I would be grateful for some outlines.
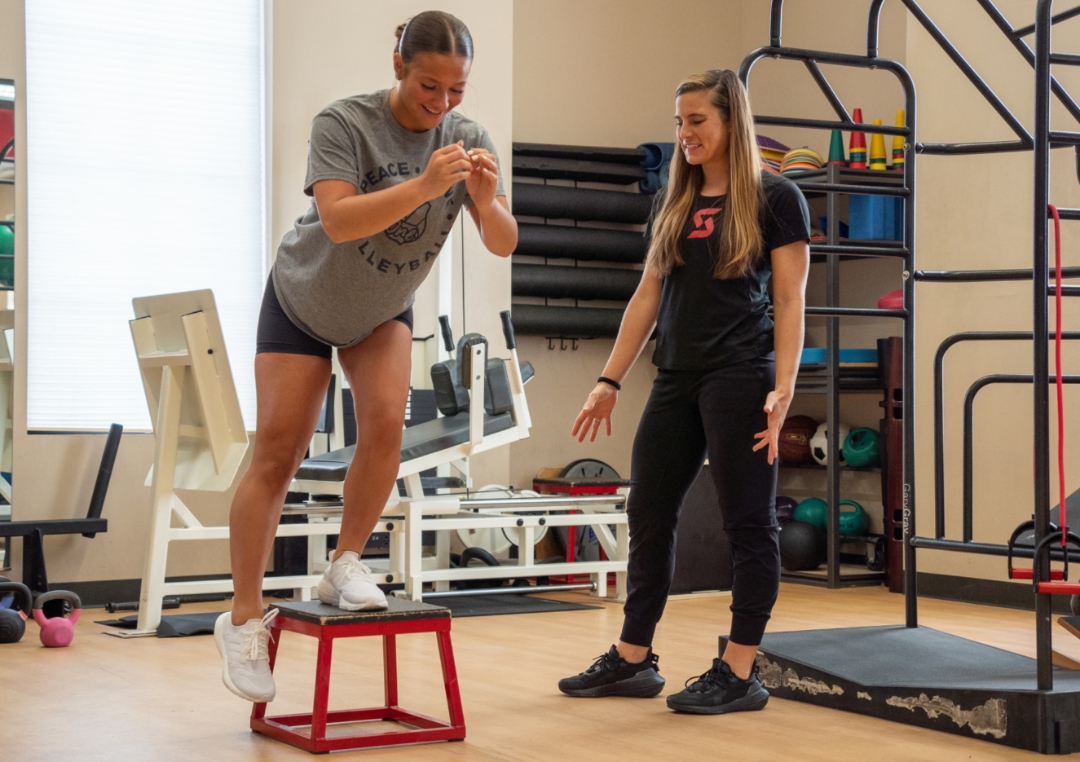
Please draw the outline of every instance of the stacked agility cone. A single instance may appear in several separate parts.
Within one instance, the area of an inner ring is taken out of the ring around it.
[[[867,159],[865,133],[858,131],[852,131],[850,135],[849,168],[854,169],[865,169],[867,166]],[[853,121],[858,124],[862,124],[862,113],[860,108],[855,108],[853,114]]]
[[[869,162],[869,168],[872,170],[879,170],[883,171],[887,169],[886,162],[886,155],[884,137],[881,133],[873,133],[871,137],[871,142]],[[874,125],[881,125],[882,123],[880,119],[874,119]]]
[[[838,130],[832,130],[828,162],[828,165],[835,165],[846,166],[846,160],[843,146],[842,133]]]
[[[892,148],[892,169],[895,170],[903,171],[905,166],[905,153],[904,149],[905,143],[905,138],[901,135],[897,135],[893,137]],[[899,127],[903,127],[905,122],[905,110],[897,110],[895,126]]]

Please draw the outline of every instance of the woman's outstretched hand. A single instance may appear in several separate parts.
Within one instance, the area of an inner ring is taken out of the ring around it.
[[[754,435],[755,439],[760,440],[752,447],[755,452],[767,446],[768,450],[767,456],[768,462],[771,466],[778,454],[778,441],[781,428],[785,420],[791,399],[789,395],[777,391],[773,391],[768,394],[764,408],[768,416],[768,428]]]
[[[601,422],[606,422],[606,435],[611,436],[611,414],[617,401],[617,392],[612,386],[601,382],[596,385],[576,419],[571,434],[582,443],[591,430],[590,442],[595,441]]]

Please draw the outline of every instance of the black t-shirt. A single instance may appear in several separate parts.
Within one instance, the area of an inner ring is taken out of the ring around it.
[[[680,249],[684,262],[664,278],[658,316],[653,363],[663,370],[698,370],[720,367],[767,355],[773,351],[773,321],[768,314],[770,303],[767,284],[772,272],[770,254],[772,250],[802,240],[809,240],[809,212],[803,193],[788,179],[763,172],[762,182],[766,200],[760,219],[764,254],[747,277],[719,280],[713,275],[726,197],[698,197],[682,234]],[[659,193],[653,211],[659,210]]]

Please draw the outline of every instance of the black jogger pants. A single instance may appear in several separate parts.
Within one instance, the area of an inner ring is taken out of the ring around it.
[[[778,526],[775,517],[776,465],[768,465],[766,447],[753,453],[754,434],[768,428],[764,405],[775,384],[775,365],[771,355],[708,371],[659,371],[633,442],[631,485],[627,508],[630,538],[627,599],[624,608],[623,642],[649,647],[667,600],[673,574],[676,523],[683,499],[699,473],[706,455],[718,496],[718,507],[731,548],[733,567],[731,640],[737,644],[759,646],[778,593],[780,573]]]

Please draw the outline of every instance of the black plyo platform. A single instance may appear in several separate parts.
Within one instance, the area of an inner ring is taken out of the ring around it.
[[[450,618],[451,613],[447,608],[426,603],[391,596],[387,598],[387,609],[349,611],[317,601],[313,601],[272,604],[271,608],[279,610],[279,616],[320,625],[345,624],[364,624],[382,622],[425,619]]]
[[[1054,669],[1054,691],[1042,692],[1036,689],[1036,660],[927,628],[888,626],[765,634],[758,659],[760,679],[772,695],[1044,753],[1070,753],[1080,751],[1080,672]]]

